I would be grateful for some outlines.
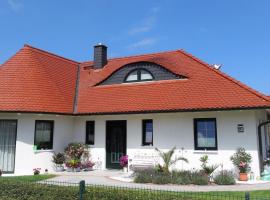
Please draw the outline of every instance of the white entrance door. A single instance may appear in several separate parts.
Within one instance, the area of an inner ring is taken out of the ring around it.
[[[0,170],[1,170],[5,173],[12,173],[14,172],[15,162],[16,139],[17,131],[17,120],[0,120]]]

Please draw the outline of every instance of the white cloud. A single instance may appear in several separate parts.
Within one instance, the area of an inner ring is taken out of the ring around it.
[[[128,32],[130,35],[134,35],[136,34],[148,32],[152,30],[155,24],[157,19],[157,15],[159,11],[159,7],[154,7],[150,9],[148,15],[144,18],[140,24],[140,25],[134,27],[129,30]]]
[[[15,12],[17,12],[21,9],[22,5],[21,3],[16,0],[8,0],[7,2],[11,9],[12,10]]]
[[[157,39],[155,38],[146,38],[144,39],[143,39],[128,46],[130,50],[131,49],[134,49],[141,48],[155,44],[157,41]]]

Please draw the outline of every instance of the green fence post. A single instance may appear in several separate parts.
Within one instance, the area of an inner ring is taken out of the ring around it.
[[[79,182],[79,200],[83,200],[83,195],[85,191],[85,181],[83,180]]]
[[[246,192],[245,195],[245,200],[250,200],[250,196],[249,192]]]

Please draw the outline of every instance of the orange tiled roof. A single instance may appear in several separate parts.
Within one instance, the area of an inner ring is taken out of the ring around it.
[[[91,67],[92,62],[88,62],[78,63],[29,46],[26,46],[14,56],[0,67],[0,111],[42,112],[70,114],[97,114],[120,113],[152,112],[175,111],[213,110],[236,109],[269,108],[270,104],[269,98],[239,82],[218,70],[212,67],[182,50],[113,59],[109,60],[107,65],[103,69],[95,70]],[[97,85],[124,65],[142,61],[156,63],[166,68],[176,74],[185,76],[187,79],[168,80],[148,82],[107,85]],[[77,71],[79,66],[79,75],[76,89]],[[77,100],[74,104],[75,96]]]
[[[72,113],[75,93],[78,63],[26,45],[24,47],[5,63],[0,68],[0,110],[3,111],[35,112],[54,113]]]

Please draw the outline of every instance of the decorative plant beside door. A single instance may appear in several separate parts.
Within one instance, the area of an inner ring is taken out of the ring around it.
[[[123,155],[125,156],[121,156],[120,159],[120,164],[123,169],[124,172],[127,172],[128,170],[127,166],[128,168],[128,155]]]

